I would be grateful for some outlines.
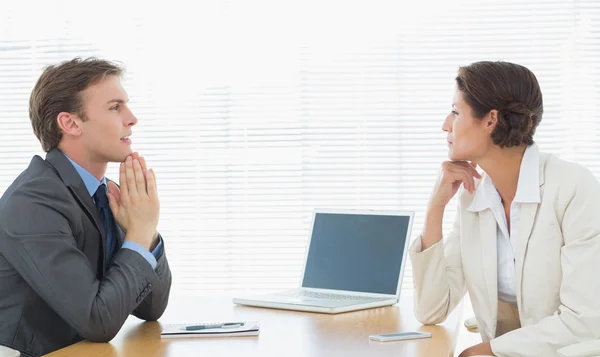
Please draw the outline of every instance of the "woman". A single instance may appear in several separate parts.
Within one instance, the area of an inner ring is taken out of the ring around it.
[[[523,66],[505,62],[478,62],[459,69],[457,88],[451,113],[445,119],[442,128],[447,134],[450,161],[444,162],[429,203],[423,233],[410,247],[416,294],[416,316],[424,324],[435,324],[444,320],[468,290],[483,342],[464,351],[460,356],[556,356],[558,349],[582,341],[600,338],[600,184],[590,171],[579,165],[539,151],[532,137],[542,117],[543,105],[541,90],[534,74]],[[462,185],[456,220],[446,239],[442,240],[442,219],[446,206]],[[480,176],[477,167],[485,172]]]

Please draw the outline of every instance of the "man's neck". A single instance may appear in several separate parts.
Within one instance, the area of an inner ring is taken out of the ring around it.
[[[86,157],[82,150],[77,150],[63,147],[59,146],[59,149],[67,156],[95,177],[98,181],[102,181],[105,176],[107,169],[108,163],[104,162],[98,162],[89,157]]]

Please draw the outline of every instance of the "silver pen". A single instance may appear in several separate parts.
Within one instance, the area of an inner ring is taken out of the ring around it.
[[[242,322],[234,322],[230,323],[217,324],[209,325],[196,325],[186,326],[185,329],[187,331],[191,331],[208,329],[227,328],[235,328],[243,326],[245,324]]]

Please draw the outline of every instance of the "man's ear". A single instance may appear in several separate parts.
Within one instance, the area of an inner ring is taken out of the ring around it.
[[[78,116],[71,113],[65,112],[60,112],[57,117],[57,122],[60,129],[63,133],[63,135],[80,136],[82,132],[81,124],[82,122]]]
[[[483,120],[486,130],[491,134],[494,130],[498,122],[498,111],[494,109],[493,109],[485,116]]]

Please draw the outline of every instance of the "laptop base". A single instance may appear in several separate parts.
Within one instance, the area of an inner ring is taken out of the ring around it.
[[[235,304],[247,306],[268,308],[330,314],[335,314],[393,305],[399,301],[394,298],[362,303],[358,304],[354,302],[332,301],[317,299],[297,299],[287,296],[271,294],[265,295],[235,298],[231,301]]]

